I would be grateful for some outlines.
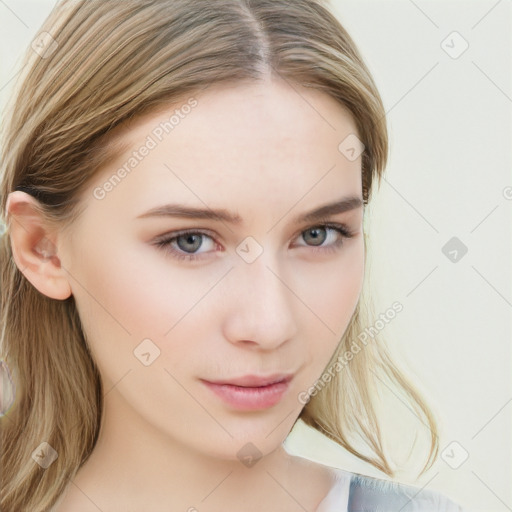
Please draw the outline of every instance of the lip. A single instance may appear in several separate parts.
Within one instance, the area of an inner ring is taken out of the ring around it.
[[[279,382],[284,381],[290,381],[294,374],[271,374],[273,375],[266,376],[248,375],[240,377],[227,380],[211,381],[204,381],[219,385],[223,384],[235,386],[246,387],[258,387],[265,386]]]
[[[226,403],[233,408],[240,410],[260,410],[270,408],[280,402],[286,393],[293,375],[278,374],[264,377],[260,376],[250,375],[225,381],[212,382],[200,379],[212,392]]]

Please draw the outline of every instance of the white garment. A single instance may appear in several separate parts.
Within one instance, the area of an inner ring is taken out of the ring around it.
[[[326,496],[318,506],[315,512],[346,512],[348,509],[348,503],[351,479],[353,474],[340,469],[332,468],[335,472],[336,480]]]

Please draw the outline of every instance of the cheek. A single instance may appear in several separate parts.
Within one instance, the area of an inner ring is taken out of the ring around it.
[[[309,264],[307,269],[297,273],[297,294],[308,307],[311,312],[308,316],[309,320],[304,326],[309,329],[335,338],[339,340],[343,334],[354,312],[361,292],[364,275],[364,247],[363,238],[352,239],[341,251],[340,255],[329,262],[315,265]]]
[[[198,362],[204,361],[208,340],[218,332],[221,319],[217,298],[222,286],[221,279],[229,269],[229,265],[195,267],[178,264],[156,248],[136,243],[110,239],[102,248],[101,254],[96,253],[83,260],[73,273],[83,286],[76,285],[76,299],[79,312],[89,345],[107,386],[111,386],[120,379],[130,370],[129,381],[160,388],[155,382],[148,383],[158,376],[166,382],[171,378],[164,370],[168,370],[177,375],[190,373]],[[137,355],[150,351],[150,358],[159,355],[149,367],[144,367]]]
[[[332,268],[324,268],[320,275],[316,276],[316,288],[314,282],[308,279],[308,288],[304,290],[304,294],[308,297],[310,309],[316,313],[318,318],[312,318],[305,326],[308,357],[310,364],[308,372],[308,382],[311,386],[321,375],[338,347],[354,313],[360,296],[364,277],[364,240],[353,239],[350,246],[337,261],[333,263]]]
[[[118,240],[103,247],[101,254],[93,254],[85,260],[76,273],[82,285],[77,291],[82,303],[88,307],[83,309],[95,324],[101,323],[114,325],[134,337],[162,337],[195,307],[223,274],[223,270],[217,267],[213,270],[188,267],[184,264],[180,265],[166,256],[165,252],[140,242],[129,243]]]

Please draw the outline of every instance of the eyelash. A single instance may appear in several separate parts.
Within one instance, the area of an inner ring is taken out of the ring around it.
[[[186,230],[162,235],[153,241],[154,245],[158,248],[164,251],[172,257],[179,260],[194,261],[202,259],[206,253],[202,253],[199,255],[192,253],[185,253],[171,247],[171,243],[181,236],[192,235],[201,235],[213,239],[209,233],[199,230]],[[327,247],[303,246],[301,247],[308,247],[315,252],[320,251],[320,252],[329,253],[339,250],[343,244],[343,240],[356,236],[346,225],[333,223],[327,223],[314,225],[307,228],[300,232],[299,235],[305,232],[318,228],[326,228],[336,231],[342,238]]]

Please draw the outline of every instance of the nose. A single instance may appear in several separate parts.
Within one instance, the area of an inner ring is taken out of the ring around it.
[[[255,261],[251,263],[240,262],[227,278],[225,294],[226,300],[224,311],[223,333],[225,338],[232,343],[241,345],[252,346],[265,350],[274,350],[295,336],[297,332],[297,305],[292,292],[287,286],[285,279],[269,265],[268,260],[262,255]]]

